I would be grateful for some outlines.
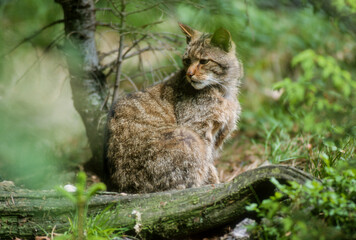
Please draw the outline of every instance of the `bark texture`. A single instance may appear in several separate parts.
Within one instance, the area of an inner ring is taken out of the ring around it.
[[[175,191],[161,192],[150,194],[142,194],[122,196],[116,193],[104,192],[95,196],[89,204],[89,215],[93,216],[109,206],[114,206],[108,222],[111,227],[127,227],[132,229],[137,222],[137,218],[133,213],[133,209],[141,214],[141,230],[139,235],[146,239],[182,239],[186,236],[217,228],[230,223],[235,223],[249,215],[245,209],[246,205],[252,202],[261,201],[275,193],[275,186],[270,182],[270,178],[274,177],[283,182],[288,181],[294,181],[302,183],[313,178],[309,175],[297,169],[290,167],[273,165],[255,169],[241,174],[231,182],[227,183]],[[45,235],[44,231],[51,232],[54,227],[57,233],[63,232],[68,229],[68,218],[74,210],[73,204],[68,200],[62,197],[54,191],[34,191],[19,189],[0,189],[0,239],[10,239],[16,237],[27,239],[33,238],[34,235]]]
[[[102,178],[102,172],[103,136],[107,110],[105,106],[106,89],[105,84],[105,75],[100,71],[99,60],[94,36],[96,19],[95,16],[95,8],[93,0],[54,0],[62,6],[64,15],[65,31],[66,36],[65,51],[68,67],[71,79],[71,85],[73,100],[75,108],[80,115],[83,121],[92,152],[93,156],[88,165],[90,169]]]

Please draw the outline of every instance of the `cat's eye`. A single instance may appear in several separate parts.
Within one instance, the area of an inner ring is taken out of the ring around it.
[[[210,61],[207,59],[200,59],[199,63],[202,64],[206,64]]]
[[[189,58],[185,58],[184,60],[183,58],[183,64],[187,66],[191,64],[191,60]]]

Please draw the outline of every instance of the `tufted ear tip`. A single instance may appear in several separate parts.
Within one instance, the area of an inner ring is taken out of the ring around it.
[[[211,44],[220,48],[226,52],[230,52],[229,51],[231,48],[231,36],[230,32],[223,28],[220,28],[216,30],[211,38]]]
[[[187,42],[188,44],[195,35],[196,35],[197,31],[186,25],[182,23],[178,22],[178,24],[182,31],[186,36],[187,40]]]

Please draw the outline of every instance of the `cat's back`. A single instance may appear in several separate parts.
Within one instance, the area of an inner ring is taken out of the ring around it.
[[[151,172],[164,168],[158,166],[152,162],[160,151],[165,148],[160,145],[165,138],[171,136],[172,130],[176,128],[177,124],[176,118],[174,113],[173,94],[172,88],[165,83],[161,83],[141,91],[136,92],[119,99],[113,106],[108,118],[106,136],[106,143],[104,151],[105,169],[108,179],[106,183],[109,189],[114,191],[135,192],[151,192],[158,188],[164,188],[165,183],[161,183],[161,187],[156,186],[153,182],[159,183],[159,179],[153,180],[156,176]]]
[[[127,131],[137,133],[139,129],[147,129],[158,128],[163,125],[172,124],[176,123],[173,107],[171,90],[163,83],[148,88],[143,91],[134,92],[118,100],[113,106],[108,123],[109,130],[116,132],[119,130]]]
[[[121,98],[114,104],[108,119],[107,126],[107,156],[114,161],[118,159],[140,159],[142,155],[147,155],[152,147],[156,145],[159,138],[166,128],[171,128],[176,126],[176,117],[174,111],[173,89],[164,82],[148,88],[143,91],[138,91]]]

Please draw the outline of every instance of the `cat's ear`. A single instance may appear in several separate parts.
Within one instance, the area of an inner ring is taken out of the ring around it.
[[[197,31],[184,24],[180,23],[178,23],[181,29],[186,36],[186,40],[188,44],[194,37],[197,33]]]
[[[230,52],[229,51],[231,48],[231,34],[227,30],[223,28],[220,28],[216,30],[211,38],[211,44],[218,47],[222,49],[226,52]]]

